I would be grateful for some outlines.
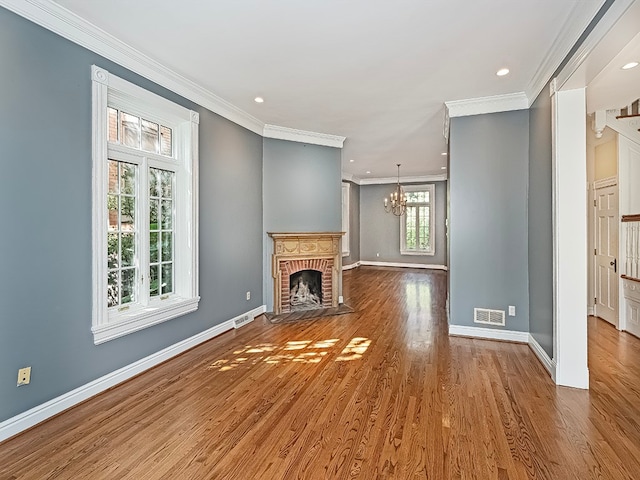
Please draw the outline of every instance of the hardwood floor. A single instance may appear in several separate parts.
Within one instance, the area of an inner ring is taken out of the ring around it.
[[[526,345],[448,337],[444,308],[446,273],[363,267],[344,273],[344,297],[356,313],[272,326],[262,317],[237,331],[226,333],[43,424],[0,445],[0,479],[317,479],[591,479],[639,479],[640,469],[640,341],[596,319],[589,318],[591,391],[557,388]]]

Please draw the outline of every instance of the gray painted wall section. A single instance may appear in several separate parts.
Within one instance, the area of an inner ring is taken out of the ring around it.
[[[135,74],[0,8],[0,146],[0,200],[5,207],[0,211],[0,249],[3,253],[0,297],[0,422],[262,304],[262,138],[145,80]],[[200,113],[200,291],[202,298],[199,311],[97,346],[93,344],[91,329],[91,91],[90,68],[94,63],[132,82]],[[16,388],[17,369],[29,365],[33,367],[31,385]],[[247,289],[255,293],[251,302],[244,300]]]
[[[341,152],[338,148],[298,143],[284,140],[264,139],[263,159],[264,251],[264,270],[265,274],[264,299],[268,311],[273,311],[273,279],[271,273],[272,238],[268,237],[267,232],[303,232],[342,231],[341,184]]]
[[[350,265],[360,261],[360,186],[351,182],[344,182],[350,184],[350,216],[349,220],[350,238],[350,255],[343,257],[343,265]]]
[[[529,110],[530,124],[528,199],[528,252],[529,274],[529,311],[530,333],[550,357],[553,358],[553,236],[552,213],[552,124],[551,99],[546,88]]]
[[[450,133],[450,259],[449,271],[450,285],[450,324],[522,331],[529,331],[528,273],[527,248],[527,193],[529,114],[525,110],[474,116],[452,119]],[[506,317],[506,327],[494,327],[473,323],[473,307],[507,310],[509,305],[516,306],[516,317]]]
[[[434,182],[435,186],[435,255],[400,255],[400,218],[384,210],[384,200],[394,188],[394,184],[374,185],[364,185],[360,187],[361,209],[360,225],[361,237],[361,246],[360,255],[362,261],[374,261],[396,263],[415,263],[437,265],[447,265],[446,238],[445,222],[446,218],[446,181]]]

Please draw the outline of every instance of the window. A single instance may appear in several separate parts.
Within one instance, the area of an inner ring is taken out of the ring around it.
[[[420,185],[405,186],[404,189],[407,199],[407,204],[406,213],[401,218],[401,242],[400,249],[402,255],[434,255],[434,226],[433,217],[434,195],[434,184]]]
[[[193,311],[198,308],[197,179],[198,114],[121,79],[93,65],[92,70],[93,98],[93,311],[92,328],[94,343],[98,344]]]
[[[343,182],[342,185],[342,231],[345,232],[342,238],[342,256],[345,257],[350,255],[350,244],[349,227],[350,217],[349,219],[350,208],[349,204],[350,200],[350,184]]]

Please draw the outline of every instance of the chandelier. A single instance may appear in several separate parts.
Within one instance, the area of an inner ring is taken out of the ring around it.
[[[389,198],[384,198],[384,208],[387,213],[392,213],[397,216],[401,216],[405,213],[406,209],[407,200],[406,195],[403,190],[399,180],[400,176],[400,165],[402,164],[397,164],[398,170],[398,177],[397,184],[395,190],[391,193]]]

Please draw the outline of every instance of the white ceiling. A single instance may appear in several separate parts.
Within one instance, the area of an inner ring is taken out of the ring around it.
[[[443,132],[444,102],[520,92],[536,95],[542,66],[551,68],[550,74],[602,4],[603,0],[376,0],[214,0],[57,0],[57,3],[265,123],[347,137],[343,151],[343,171],[361,179],[396,176],[396,163],[402,163],[402,176],[440,175],[446,162]],[[496,77],[495,71],[507,66],[512,72],[505,77]],[[255,96],[264,96],[264,104],[254,103]],[[564,35],[565,48],[557,46]]]

